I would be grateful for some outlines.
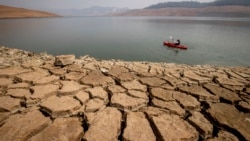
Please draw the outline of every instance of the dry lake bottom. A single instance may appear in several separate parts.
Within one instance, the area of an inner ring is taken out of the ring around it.
[[[43,53],[37,54],[30,52],[1,46],[0,52],[0,141],[9,141],[68,140],[74,141],[87,140],[89,141],[96,140],[108,141],[113,140],[153,140],[186,140],[193,141],[197,140],[212,141],[233,140],[231,141],[244,140],[250,140],[250,67],[222,67],[206,65],[194,65],[194,66],[178,64],[143,62],[132,62],[116,60],[100,60],[87,56],[76,58],[75,55],[66,55],[54,56]]]

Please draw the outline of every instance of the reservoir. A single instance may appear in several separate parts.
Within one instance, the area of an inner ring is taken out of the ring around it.
[[[161,62],[194,65],[200,65],[235,66],[250,66],[250,18],[232,18],[210,17],[61,17],[57,18],[38,18],[16,19],[0,19],[0,45],[35,52],[35,53],[46,52],[53,55],[70,54],[74,54],[78,57],[80,56],[89,55],[98,59],[117,59],[127,61],[142,61]],[[180,39],[181,43],[188,46],[187,50],[174,49],[163,46],[163,40],[169,40],[170,35],[176,39]]]

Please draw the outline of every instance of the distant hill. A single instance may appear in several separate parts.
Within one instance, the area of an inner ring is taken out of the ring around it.
[[[209,6],[230,6],[234,5],[241,6],[250,6],[250,0],[217,0],[213,2],[203,3],[202,3],[195,1],[190,1],[174,2],[164,2],[156,4],[150,6],[145,8],[146,9],[152,9],[169,8],[181,8],[179,7],[186,8],[201,8]]]
[[[197,16],[218,17],[250,17],[250,0],[216,0],[213,2],[201,3],[196,1],[192,1],[172,2],[164,2],[153,5],[150,6],[140,10],[133,10],[119,14],[114,15],[117,16]]]
[[[250,17],[250,6],[205,6],[207,7],[196,8],[176,7],[161,8],[155,9],[148,9],[134,10],[130,10],[130,11],[118,14],[114,14],[113,16],[195,16],[214,17]]]
[[[208,6],[208,3],[202,3],[195,1],[184,1],[180,2],[166,2],[155,4],[145,8],[146,9],[153,9],[168,8],[199,8]]]
[[[46,12],[39,11],[26,9],[22,8],[11,7],[9,6],[0,5],[0,19],[3,18],[25,18],[42,17],[57,17],[58,15]]]
[[[124,12],[128,10],[128,8],[124,8],[110,7],[93,6],[93,7],[86,8],[82,9],[60,9],[56,10],[54,9],[52,10],[48,9],[48,11],[64,16],[100,16],[107,15],[115,13],[119,13]]]

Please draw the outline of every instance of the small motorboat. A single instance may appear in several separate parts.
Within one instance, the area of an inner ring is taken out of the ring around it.
[[[188,47],[184,45],[179,44],[181,45],[176,45],[175,43],[167,41],[165,41],[164,40],[163,45],[165,45],[169,47],[183,49],[187,49]]]

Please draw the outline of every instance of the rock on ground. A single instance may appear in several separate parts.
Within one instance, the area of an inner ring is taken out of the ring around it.
[[[136,140],[139,141],[146,141],[144,140],[151,141],[156,141],[156,138],[151,127],[149,122],[146,118],[144,114],[145,113],[137,112],[129,112],[127,115],[126,124],[126,128],[124,129],[123,140],[128,141]]]
[[[0,102],[1,100],[0,105],[0,112],[7,112],[5,111],[10,112],[14,112],[18,110],[21,106],[21,102],[20,104],[21,101],[18,99],[13,98],[8,96],[2,96],[4,97],[0,97]]]
[[[130,96],[125,93],[118,93],[114,94],[111,98],[111,105],[118,108],[118,109],[126,111],[133,111],[137,110],[142,107],[147,106],[148,100],[146,99],[138,98]]]
[[[94,119],[90,124],[90,126],[88,130],[85,135],[84,134],[83,140],[90,141],[95,141],[100,140],[105,141],[118,140],[118,137],[121,132],[120,129],[121,129],[122,115],[120,111],[115,108],[107,108],[97,113],[97,114]]]
[[[58,118],[54,120],[53,124],[49,125],[48,127],[38,134],[34,136],[29,140],[32,141],[42,141],[46,140],[48,141],[52,140],[65,141],[79,141],[84,133],[82,126],[82,124],[79,120],[78,118]]]
[[[192,114],[188,119],[189,123],[190,123],[199,131],[201,136],[202,136],[202,138],[206,139],[210,137],[212,137],[213,129],[213,125],[199,112],[195,111],[190,114]]]
[[[246,114],[239,112],[234,106],[227,104],[221,103],[218,103],[214,104],[210,104],[210,108],[207,111],[213,120],[218,122],[217,124],[224,126],[224,128],[228,128],[235,129],[232,131],[236,133],[234,134],[239,134],[237,135],[243,139],[241,140],[250,140],[250,118],[250,114]]]
[[[161,140],[179,140],[194,141],[198,141],[199,137],[199,135],[196,129],[187,122],[175,115],[171,115],[165,114],[164,115],[156,116],[152,116],[151,119],[156,129],[158,137]]]
[[[12,140],[19,141],[25,141],[34,135],[42,130],[51,122],[49,118],[42,115],[42,113],[38,111],[33,111],[22,115],[23,114],[19,114],[15,115],[9,117],[5,123],[0,129],[0,141],[14,141]]]
[[[54,62],[55,66],[64,66],[73,64],[75,60],[75,55],[59,55],[61,56],[56,56],[55,59],[55,64]]]
[[[67,96],[61,97],[53,96],[47,99],[47,100],[40,104],[41,110],[48,113],[49,114],[54,118],[59,117],[68,117],[74,114],[74,112],[80,108],[81,106],[80,102],[75,99],[72,98]]]

